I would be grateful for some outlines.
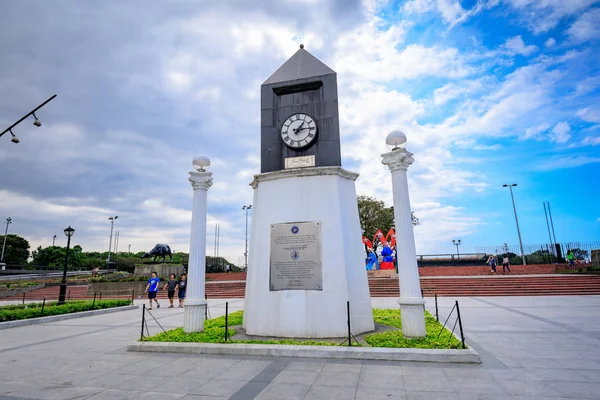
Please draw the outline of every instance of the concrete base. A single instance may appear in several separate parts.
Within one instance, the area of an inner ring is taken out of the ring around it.
[[[354,182],[358,176],[339,167],[313,167],[272,172],[256,175],[253,183],[254,195],[243,325],[248,334],[260,336],[323,338],[328,337],[345,337],[347,333],[347,301],[349,301],[353,333],[357,334],[374,329],[368,282],[364,262],[364,256]],[[322,290],[291,290],[271,291],[269,287],[270,277],[271,224],[297,222],[301,221],[321,222],[321,238]]]
[[[184,268],[182,265],[174,264],[139,264],[135,266],[134,276],[143,276],[150,277],[153,271],[157,272],[158,276],[167,280],[170,274],[174,273],[178,280],[184,272]]]
[[[135,342],[127,346],[127,351],[192,354],[229,355],[239,355],[310,358],[349,359],[368,360],[438,362],[459,363],[481,363],[478,353],[472,348],[461,350],[413,349],[379,348],[339,346],[310,346],[288,345],[244,344],[183,343],[145,342]]]
[[[400,306],[402,325],[402,332],[405,337],[410,338],[414,338],[425,337],[427,333],[424,314],[425,308],[425,298],[406,298],[400,297],[397,302]]]
[[[398,275],[395,270],[367,270],[368,279],[369,278],[387,278],[394,279],[398,278]]]
[[[3,329],[38,324],[86,317],[99,315],[123,311],[128,311],[138,309],[140,305],[132,305],[126,306],[94,310],[65,314],[21,320],[1,322],[0,325],[0,330]]]
[[[204,328],[205,315],[207,304],[206,300],[197,300],[187,299],[184,309],[184,332],[188,333],[195,332],[202,332]]]

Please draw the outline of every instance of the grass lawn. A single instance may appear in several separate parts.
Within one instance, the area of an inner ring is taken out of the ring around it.
[[[370,347],[417,348],[443,349],[460,348],[462,344],[430,314],[426,312],[427,337],[419,339],[409,339],[402,336],[400,311],[393,309],[373,309],[374,321],[379,324],[386,325],[397,329],[365,335],[364,339]],[[222,317],[206,320],[204,331],[196,333],[185,333],[182,328],[177,328],[145,338],[144,341],[155,342],[187,342],[210,343],[224,343],[225,331],[225,319],[223,315]],[[253,340],[231,340],[227,343],[270,344],[309,345],[338,346],[339,343],[314,340],[267,340],[263,341]],[[241,325],[243,320],[243,311],[238,311],[228,315],[228,326]],[[237,333],[234,329],[229,328],[229,338]]]
[[[58,305],[56,301],[52,302],[46,302],[43,308],[41,303],[29,303],[21,305],[12,305],[0,306],[0,322],[19,320],[49,316],[87,311],[95,309],[103,309],[131,305],[132,301],[129,299],[96,300],[95,303],[91,300],[79,301],[69,301],[62,305]]]

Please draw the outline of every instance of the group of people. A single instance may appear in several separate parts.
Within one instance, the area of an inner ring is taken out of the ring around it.
[[[178,281],[175,274],[171,273],[169,279],[164,286],[162,290],[167,290],[168,296],[170,303],[169,308],[174,308],[174,302],[175,292],[178,291],[179,308],[183,308],[186,292],[187,285],[186,274],[182,274]],[[149,304],[149,310],[152,310],[153,304],[153,299],[156,304],[157,308],[160,308],[160,304],[156,298],[159,289],[160,279],[155,271],[153,271],[147,285],[145,292],[148,296]]]
[[[490,254],[487,261],[487,264],[489,264],[491,268],[490,274],[497,274],[497,268],[496,270],[497,261],[494,255]],[[506,271],[511,272],[509,263],[510,264],[508,256],[503,257],[503,273],[506,273]]]

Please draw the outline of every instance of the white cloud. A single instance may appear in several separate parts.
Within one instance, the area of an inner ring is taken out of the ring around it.
[[[550,124],[544,123],[539,125],[532,127],[526,129],[525,134],[520,137],[520,138],[524,140],[529,139],[541,140],[543,137],[541,134],[547,131],[551,126]]]
[[[546,48],[553,48],[556,44],[556,40],[553,38],[548,38],[545,42],[544,44]]]
[[[587,122],[600,123],[600,109],[593,109],[589,107],[577,111],[576,116]]]
[[[595,39],[600,37],[600,8],[592,9],[586,12],[577,19],[570,27],[567,32],[572,39],[576,41],[585,41]]]
[[[596,137],[588,136],[582,140],[581,145],[586,146],[595,146],[600,145],[600,136],[594,136]]]
[[[575,95],[580,96],[585,95],[595,90],[600,87],[600,76],[592,76],[586,78],[577,84],[576,91]]]
[[[557,143],[564,143],[568,141],[571,137],[570,133],[571,129],[567,122],[561,122],[556,124],[549,135],[549,139]]]
[[[522,55],[527,56],[538,50],[537,46],[533,45],[526,45],[520,35],[508,39],[504,45],[505,48],[509,50],[513,54],[518,54]]]
[[[552,157],[551,159],[543,161],[536,166],[536,169],[539,170],[548,171],[561,169],[576,168],[584,165],[596,163],[600,163],[600,157],[576,156],[569,156],[567,157]]]
[[[597,1],[595,0],[504,0],[521,13],[521,18],[524,18],[530,30],[536,34],[546,32],[556,27],[562,19],[570,16],[579,14]]]

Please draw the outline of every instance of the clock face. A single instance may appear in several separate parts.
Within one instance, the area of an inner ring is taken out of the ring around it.
[[[302,149],[310,146],[316,142],[317,134],[317,126],[315,121],[309,116],[305,114],[299,113],[291,116],[285,121],[281,129],[281,135],[284,142],[289,148],[296,150]]]

